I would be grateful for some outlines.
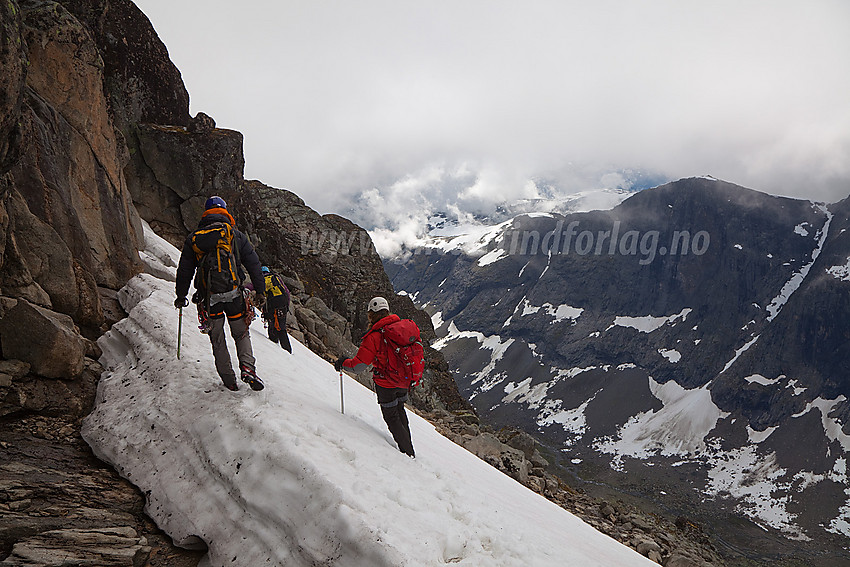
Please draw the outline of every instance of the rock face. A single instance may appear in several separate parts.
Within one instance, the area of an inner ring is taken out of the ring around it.
[[[18,92],[8,91],[6,98],[23,100],[18,112],[4,117],[4,122],[14,121],[22,131],[20,158],[3,177],[2,216],[6,218],[5,247],[0,293],[27,298],[34,303],[68,314],[86,328],[95,331],[104,323],[96,287],[116,289],[139,269],[138,242],[139,218],[134,208],[121,170],[126,150],[110,120],[103,91],[102,62],[87,30],[58,3],[41,2],[25,4],[20,8],[21,26],[17,40],[28,46],[29,62],[26,83],[18,85]]]
[[[140,124],[128,132],[128,139],[137,149],[128,168],[134,173],[128,175],[129,187],[140,214],[162,236],[179,247],[188,233],[196,227],[206,199],[213,194],[230,195],[241,185],[244,162],[242,150],[242,135],[236,131],[217,129],[192,131],[188,128],[166,125]]]
[[[148,123],[186,127],[190,124],[189,105],[189,96],[179,71],[169,58],[167,49],[158,36],[147,18],[131,0],[68,0],[61,2],[89,31],[96,44],[104,65],[104,78],[103,89],[109,101],[114,123],[123,132],[137,124]]]
[[[0,88],[0,176],[4,175],[12,164],[16,162],[20,154],[22,130],[19,120],[21,112],[26,74],[26,47],[21,38],[21,23],[20,10],[14,2],[9,2],[0,7],[0,74],[3,78],[3,84]]]
[[[93,4],[42,1],[0,2],[0,190],[0,418],[4,419],[0,441],[0,565],[163,565],[156,555],[175,557],[169,564],[196,565],[200,554],[175,550],[168,540],[143,514],[143,496],[97,462],[79,436],[79,420],[90,410],[101,368],[95,361],[101,354],[94,340],[122,314],[115,310],[114,293],[141,269],[138,254],[141,223],[125,178],[129,154],[124,135],[117,126],[144,114],[145,96],[126,106],[135,91],[110,82],[114,78],[95,37],[116,39],[112,25],[125,26],[127,14],[138,10],[130,2],[102,2],[97,13],[98,28],[74,16],[73,9],[96,8]],[[156,69],[148,81],[163,83]],[[128,83],[137,84],[131,75],[124,75]]]
[[[710,178],[687,179],[636,194],[612,210],[579,214],[518,217],[475,255],[414,253],[406,262],[386,264],[394,284],[438,312],[443,321],[441,349],[457,375],[459,386],[485,418],[499,424],[521,426],[566,452],[565,467],[579,474],[652,496],[664,490],[666,505],[700,515],[736,544],[768,547],[804,535],[829,546],[850,537],[844,522],[849,482],[843,467],[850,444],[850,426],[846,400],[850,395],[846,362],[850,356],[850,208],[847,201],[828,206],[762,194]],[[745,539],[762,528],[728,530],[727,511],[742,514],[774,529],[773,538]],[[812,478],[802,486],[794,478]]]
[[[325,341],[310,340],[311,347],[332,361],[342,354],[353,356],[360,339],[368,328],[365,306],[369,299],[377,295],[386,296],[393,312],[416,321],[426,342],[435,338],[432,324],[426,313],[416,308],[408,297],[396,295],[367,232],[338,215],[320,215],[305,205],[299,197],[288,191],[268,187],[257,181],[247,181],[229,203],[239,226],[248,231],[256,243],[261,259],[273,258],[272,268],[293,280],[296,290],[305,297],[321,299],[322,307],[318,312],[327,323],[328,316],[325,307],[349,323],[339,342],[335,337]],[[426,346],[426,371],[423,385],[413,392],[413,404],[420,408],[469,409],[468,403],[462,399],[441,355]],[[306,313],[295,311],[299,321],[304,320]],[[362,382],[371,386],[371,379],[367,377]],[[307,335],[312,334],[307,323]]]

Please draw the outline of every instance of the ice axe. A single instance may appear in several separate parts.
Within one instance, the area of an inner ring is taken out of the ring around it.
[[[343,373],[341,369],[339,373],[340,381],[340,401],[341,413],[344,414],[344,405],[343,384]]]
[[[181,338],[182,336],[182,307],[179,307],[178,311],[179,311],[178,333],[177,344],[177,359],[180,359]]]

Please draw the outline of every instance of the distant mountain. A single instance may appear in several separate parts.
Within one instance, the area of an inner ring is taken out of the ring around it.
[[[401,251],[392,255],[391,260],[396,264],[403,261],[414,253],[433,253],[438,250],[444,253],[467,254],[475,256],[497,235],[502,225],[521,215],[535,216],[540,215],[559,214],[563,215],[572,213],[611,209],[635,193],[633,190],[617,189],[600,189],[584,191],[564,196],[534,199],[525,199],[499,205],[491,213],[466,216],[445,212],[435,212],[430,214],[421,229],[423,235],[412,248],[407,241],[401,247]]]
[[[729,511],[800,545],[812,538],[846,547],[850,539],[850,484],[846,475],[850,440],[850,199],[831,205],[771,196],[710,178],[691,178],[638,192],[611,210],[569,214],[523,214],[480,233],[463,247],[437,242],[384,263],[394,284],[432,312],[440,348],[455,371],[459,387],[486,420],[519,426],[546,439],[579,475],[654,496],[665,507],[718,518]],[[728,528],[729,546],[754,546],[748,531]]]

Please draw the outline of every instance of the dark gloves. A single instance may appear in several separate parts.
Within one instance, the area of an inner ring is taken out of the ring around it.
[[[347,358],[343,356],[338,358],[334,364],[334,367],[336,371],[340,372],[343,368],[343,364]]]
[[[258,308],[263,309],[262,308],[266,301],[265,295],[264,294],[255,292],[253,303],[254,306]]]
[[[188,299],[184,296],[185,297],[177,297],[174,302],[174,306],[179,309],[185,307],[189,305]]]

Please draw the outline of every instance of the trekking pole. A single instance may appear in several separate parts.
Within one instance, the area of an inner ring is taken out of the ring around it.
[[[177,359],[180,359],[181,338],[182,334],[182,307],[180,307],[179,310],[178,336],[177,343]]]
[[[344,414],[344,406],[343,385],[343,373],[340,369],[339,377],[340,375],[340,395],[341,413]]]

